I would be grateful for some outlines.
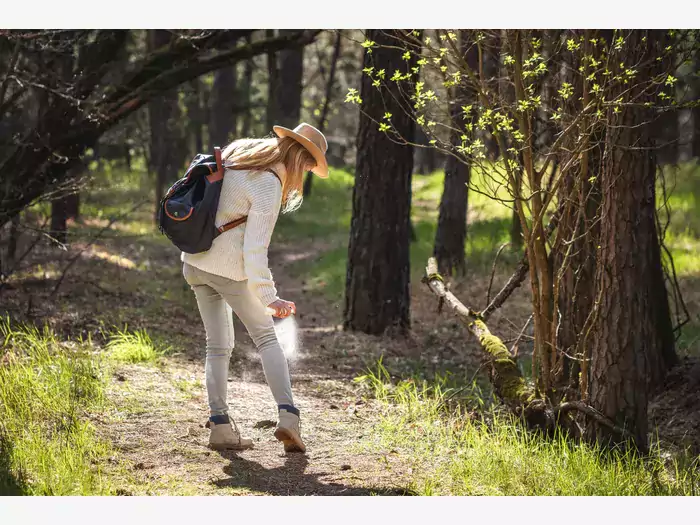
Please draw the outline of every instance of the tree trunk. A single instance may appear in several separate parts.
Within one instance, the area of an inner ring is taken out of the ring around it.
[[[240,89],[242,105],[246,108],[243,110],[241,126],[240,136],[245,138],[250,136],[252,133],[252,96],[251,98],[253,70],[254,64],[252,59],[244,61],[244,67],[241,91]],[[246,39],[246,44],[251,43],[251,38],[249,35]]]
[[[216,72],[211,95],[210,119],[210,140],[213,147],[218,146],[223,149],[226,145],[230,143],[236,132],[237,127],[236,116],[236,65],[234,65],[221,69]]]
[[[201,80],[198,78],[190,82],[190,92],[186,99],[186,106],[190,138],[193,142],[194,150],[194,154],[204,152],[203,145],[203,114],[201,100]]]
[[[556,301],[554,319],[557,346],[554,381],[557,386],[557,392],[571,397],[564,388],[579,389],[587,390],[589,356],[587,351],[591,343],[589,335],[595,306],[594,285],[599,228],[597,219],[600,215],[600,176],[605,134],[600,125],[590,129],[587,119],[580,127],[586,130],[584,151],[579,155],[577,167],[558,175],[563,178],[558,194],[558,201],[564,205],[551,255],[555,280]],[[579,56],[566,51],[562,60],[561,82],[568,82],[574,86],[574,99],[586,105],[589,101],[587,82],[580,76],[575,74],[581,63]],[[589,47],[592,35],[587,31],[583,37],[589,42],[584,45],[584,56],[598,51]],[[554,136],[568,125],[562,122],[560,129],[553,126],[546,133]],[[599,33],[609,44],[612,39],[612,32],[605,30]],[[575,138],[570,138],[570,144],[563,151],[576,151]],[[558,167],[558,157],[553,164],[552,172],[554,177]],[[573,159],[565,157],[561,164],[568,165]],[[579,381],[580,373],[585,376],[583,381]],[[559,34],[556,39],[568,38]],[[551,85],[546,89],[556,89]]]
[[[67,238],[67,204],[65,196],[55,198],[51,200],[51,223],[50,228],[51,236],[57,243],[66,244]]]
[[[608,116],[611,125],[606,131],[606,149],[601,176],[602,197],[599,258],[595,278],[595,289],[599,297],[592,339],[590,382],[590,399],[593,406],[620,426],[627,427],[641,451],[647,448],[647,410],[649,394],[662,383],[668,368],[676,361],[668,302],[661,262],[655,210],[655,195],[656,163],[650,126],[642,124],[650,120],[650,111],[642,106],[625,108],[617,118],[610,112]],[[625,41],[632,61],[654,65],[652,39],[648,37],[649,31],[634,30]],[[600,442],[615,442],[618,438],[607,428],[592,424],[588,432]],[[649,100],[652,95],[638,93],[642,89],[637,86],[629,96],[638,96],[640,101]],[[655,73],[648,67],[641,78],[648,79]]]
[[[279,69],[277,59],[277,53],[273,52],[267,54],[268,82],[267,107],[266,112],[266,127],[268,132],[271,132],[274,125],[277,124],[278,114],[278,92],[280,88],[279,73]],[[266,38],[272,38],[275,34],[275,30],[266,30]]]
[[[173,118],[178,108],[178,94],[176,90],[171,90],[150,102],[148,106],[151,136],[150,145],[151,169],[156,173],[155,184],[155,213],[153,217],[157,217],[160,202],[164,194],[165,186],[173,171],[183,151],[177,151],[176,138],[173,129],[175,119]],[[151,50],[161,49],[170,43],[171,33],[165,30],[149,30],[149,44]]]
[[[417,126],[415,134],[415,139],[416,144],[426,147],[421,147],[415,148],[415,161],[416,165],[415,170],[415,174],[426,175],[433,173],[437,168],[437,152],[435,148],[429,146],[429,138],[421,127]]]
[[[439,208],[439,214],[433,253],[437,260],[440,273],[450,276],[455,272],[460,275],[465,275],[465,243],[467,231],[468,187],[471,167],[466,158],[459,159],[453,155],[448,155],[445,165],[444,186]],[[463,118],[462,106],[468,105],[474,102],[474,97],[459,84],[454,89],[451,104],[451,117],[454,130],[451,135],[452,145],[456,147],[461,141]],[[463,29],[460,33],[461,51],[469,67],[473,70],[478,67],[478,50],[468,41],[467,32]]]
[[[515,204],[513,204],[510,238],[510,242],[512,250],[520,250],[523,245],[522,227],[520,220]],[[518,187],[522,184],[522,169],[515,170],[515,182]],[[521,150],[518,152],[519,166],[524,166],[523,155]]]
[[[363,74],[360,94],[362,99],[357,144],[356,176],[353,194],[353,206],[347,265],[345,328],[378,335],[390,328],[404,333],[410,326],[410,280],[409,237],[413,159],[411,148],[392,141],[372,119],[380,122],[386,111],[393,114],[391,122],[395,130],[403,137],[413,137],[414,121],[396,102],[411,94],[405,86],[402,94],[395,83],[386,82],[381,91],[372,86],[372,79]],[[386,71],[405,70],[407,66],[401,49],[382,48],[364,55],[364,66]],[[366,37],[380,45],[395,45],[396,41],[390,35],[392,31],[368,30]]]
[[[598,244],[599,228],[596,220],[600,210],[600,188],[599,181],[602,147],[599,143],[583,155],[580,163],[586,167],[578,171],[570,170],[565,174],[559,193],[559,202],[566,203],[559,224],[556,243],[552,250],[553,269],[558,289],[555,317],[557,349],[555,372],[555,382],[561,392],[564,387],[579,388],[580,360],[589,358],[584,352],[591,343],[588,332],[592,318],[588,318],[594,307],[594,280],[596,264],[596,248]],[[592,176],[596,180],[591,184]]]
[[[328,117],[328,113],[330,106],[330,102],[333,94],[337,65],[341,50],[342,36],[342,31],[338,30],[331,60],[329,75],[326,85],[325,91],[324,102],[318,122],[317,127],[322,133],[325,129],[326,124]],[[314,173],[308,172],[305,179],[303,189],[303,196],[308,197],[311,192]]]
[[[302,96],[303,58],[303,46],[298,48],[281,51],[279,54],[279,81],[280,87],[277,92],[277,124],[293,129],[300,123]],[[280,30],[280,36],[294,33],[299,30],[286,30]]]
[[[700,47],[696,47],[689,80],[691,97],[695,100],[700,100]],[[700,159],[700,106],[697,106],[691,109],[691,118],[693,122],[692,145],[692,153],[693,157]]]
[[[17,213],[12,219],[10,228],[7,252],[7,259],[9,263],[14,266],[16,255],[19,237],[19,227],[21,215]]]
[[[66,196],[66,217],[69,219],[80,219],[80,195],[79,190]]]

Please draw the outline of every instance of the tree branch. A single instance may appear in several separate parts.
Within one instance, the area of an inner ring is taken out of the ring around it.
[[[635,438],[625,429],[616,425],[609,419],[593,407],[581,401],[570,401],[562,403],[553,409],[555,418],[560,414],[565,414],[574,410],[583,413],[593,419],[598,423],[603,425],[609,428],[625,438],[632,440]]]
[[[480,313],[482,319],[487,320],[493,312],[502,306],[510,296],[522,283],[528,274],[529,268],[527,253],[525,253],[522,258],[513,274],[498,294],[494,298],[492,302]],[[551,218],[545,230],[545,235],[548,239],[557,226],[564,209],[563,203],[561,203]]]

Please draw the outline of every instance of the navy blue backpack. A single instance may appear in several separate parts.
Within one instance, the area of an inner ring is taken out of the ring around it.
[[[161,201],[158,213],[158,227],[182,252],[193,254],[204,252],[210,249],[214,240],[221,234],[246,222],[247,217],[242,217],[216,228],[215,221],[225,170],[222,161],[220,148],[214,148],[215,155],[196,154],[184,176],[170,187]]]

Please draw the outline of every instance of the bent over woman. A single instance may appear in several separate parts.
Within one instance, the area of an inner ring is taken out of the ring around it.
[[[232,311],[241,320],[260,353],[265,377],[278,407],[279,417],[274,436],[282,442],[286,452],[306,452],[301,436],[299,411],[294,404],[287,361],[277,339],[271,314],[282,319],[296,312],[296,304],[279,298],[268,264],[268,246],[280,211],[288,212],[300,207],[304,172],[311,170],[321,178],[328,178],[328,167],[326,159],[327,142],[322,132],[303,122],[293,130],[278,126],[274,126],[275,138],[236,140],[222,151],[226,169],[215,221],[217,227],[246,216],[245,223],[218,236],[208,251],[196,254],[182,253],[184,278],[194,291],[206,333],[206,357],[205,370],[210,416],[207,426],[210,430],[209,447],[216,449],[243,449],[252,447],[252,440],[242,437],[235,422],[228,412],[227,393],[229,360],[234,346]]]

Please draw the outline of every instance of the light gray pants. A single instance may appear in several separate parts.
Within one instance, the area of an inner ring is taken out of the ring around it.
[[[234,332],[232,316],[232,309],[242,322],[255,344],[260,354],[266,380],[278,405],[294,405],[292,394],[288,364],[276,335],[272,318],[266,311],[262,303],[247,286],[247,281],[236,281],[206,272],[184,262],[183,273],[185,279],[194,291],[206,333],[206,356],[205,373],[209,404],[212,416],[228,414],[227,391],[229,362],[234,344]]]

